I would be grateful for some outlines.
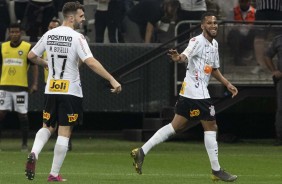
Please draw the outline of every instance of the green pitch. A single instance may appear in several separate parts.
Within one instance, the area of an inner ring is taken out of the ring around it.
[[[66,183],[73,184],[186,184],[209,184],[213,182],[210,179],[210,164],[204,147],[203,142],[166,142],[154,148],[145,159],[143,167],[143,175],[137,175],[134,170],[130,156],[131,149],[139,146],[143,143],[137,142],[130,142],[118,140],[92,139],[73,139],[73,151],[68,153],[61,171],[62,176],[68,180]],[[254,141],[247,140],[242,143],[234,144],[227,144],[219,143],[219,157],[221,166],[231,173],[238,175],[237,184],[282,184],[282,147],[276,147],[272,146],[272,141]],[[35,179],[29,182],[25,177],[24,173],[26,158],[28,154],[20,152],[20,139],[3,139],[1,145],[2,150],[0,153],[0,184],[22,184],[27,183],[32,184],[43,183],[47,183],[47,177],[51,167],[53,153],[52,150],[55,140],[51,139],[39,156],[39,160],[37,164]]]

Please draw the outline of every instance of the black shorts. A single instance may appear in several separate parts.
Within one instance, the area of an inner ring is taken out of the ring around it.
[[[211,121],[215,120],[215,110],[211,99],[192,99],[180,96],[175,106],[175,113],[184,117],[188,120],[194,121],[195,120],[202,120]]]
[[[49,128],[50,126],[55,127],[56,127],[57,122],[59,126],[72,126],[77,124],[81,124],[81,123],[83,119],[82,98],[70,95],[61,95],[57,94],[53,95],[47,94],[45,96],[45,101],[43,113],[43,121]]]

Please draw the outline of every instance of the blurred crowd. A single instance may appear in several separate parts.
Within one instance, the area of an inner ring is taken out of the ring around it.
[[[240,0],[231,0],[227,2],[223,0],[80,0],[78,1],[86,6],[95,5],[93,9],[90,10],[86,8],[86,11],[92,11],[91,13],[85,12],[87,20],[91,20],[95,23],[91,24],[86,21],[84,26],[81,30],[89,37],[91,42],[102,43],[106,42],[115,43],[162,43],[174,37],[176,33],[180,34],[189,29],[189,24],[183,24],[174,29],[178,23],[188,21],[199,21],[203,13],[207,11],[212,11],[217,15],[219,19],[225,19],[234,20],[232,15],[230,19],[230,12],[233,13],[234,9],[238,4]],[[0,42],[7,40],[7,29],[10,23],[15,22],[20,23],[29,41],[33,42],[37,41],[40,36],[47,31],[49,22],[53,19],[58,19],[62,21],[62,17],[61,10],[64,3],[78,0],[0,0]],[[256,0],[247,1],[252,7],[256,8]],[[178,39],[178,43],[184,40],[188,37],[185,35]],[[248,8],[244,11],[248,12]],[[94,17],[89,17],[90,15]]]
[[[85,17],[88,19],[94,19],[94,25],[85,25],[88,26],[93,26],[93,31],[91,33],[94,38],[91,42],[103,43],[106,33],[107,40],[112,43],[121,43],[126,42],[130,43],[135,42],[162,42],[168,37],[172,36],[171,27],[181,20],[199,20],[202,13],[208,10],[216,11],[218,15],[220,12],[219,7],[216,0],[130,0],[79,0],[83,5],[95,4],[94,17]],[[77,0],[0,0],[0,43],[8,39],[7,29],[10,23],[16,22],[20,23],[28,40],[27,41],[36,42],[40,36],[47,31],[49,22],[53,19],[62,19],[61,10],[64,3]],[[185,27],[180,29],[181,33]]]
[[[73,0],[58,0],[60,1],[54,0],[0,0],[0,42],[7,40],[7,29],[11,23],[15,23],[16,22],[21,24],[22,28],[27,36],[29,37],[29,41],[33,42],[37,41],[40,36],[48,30],[48,26],[51,20],[59,18],[62,8],[63,4],[70,1],[75,1]],[[83,0],[76,0],[79,1],[83,4]]]

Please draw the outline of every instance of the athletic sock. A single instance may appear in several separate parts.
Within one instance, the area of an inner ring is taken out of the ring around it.
[[[56,177],[57,175],[58,177],[59,172],[65,158],[66,154],[68,150],[68,148],[69,138],[61,136],[58,136],[56,144],[54,150],[54,156],[51,170],[50,174]]]
[[[29,124],[28,119],[23,118],[25,119],[20,120],[22,135],[22,145],[27,145],[28,140]]]
[[[220,167],[218,159],[218,146],[216,138],[216,131],[205,131],[204,134],[204,141],[206,149],[208,154],[212,169],[215,171],[219,171],[220,169]]]
[[[175,131],[171,124],[170,122],[169,124],[161,128],[142,146],[142,149],[145,155],[155,146],[160,143],[165,141],[173,135],[175,134]]]
[[[51,135],[51,132],[46,128],[41,128],[37,133],[35,138],[31,152],[35,153],[36,159],[38,159],[38,156],[42,149],[49,139]]]

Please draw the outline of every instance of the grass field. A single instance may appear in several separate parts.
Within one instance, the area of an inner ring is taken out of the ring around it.
[[[76,184],[186,184],[208,184],[213,182],[210,179],[210,166],[204,146],[202,142],[167,142],[160,145],[153,149],[146,157],[143,167],[143,175],[137,175],[132,166],[132,160],[129,155],[131,149],[140,145],[143,143],[117,140],[97,139],[73,139],[73,151],[68,153],[61,171],[62,176],[69,180],[65,183]],[[219,143],[219,155],[221,166],[231,172],[238,175],[238,179],[235,183],[244,184],[282,184],[282,147],[273,147],[271,141],[265,140],[253,141],[255,140],[247,140],[243,142],[235,144],[227,144]],[[20,152],[20,139],[4,139],[1,144],[2,150],[0,153],[0,184],[5,184],[46,183],[47,177],[51,167],[53,153],[52,150],[55,140],[51,139],[39,156],[39,161],[37,162],[36,175],[34,181],[29,181],[25,178],[24,173],[25,164],[27,153]]]

